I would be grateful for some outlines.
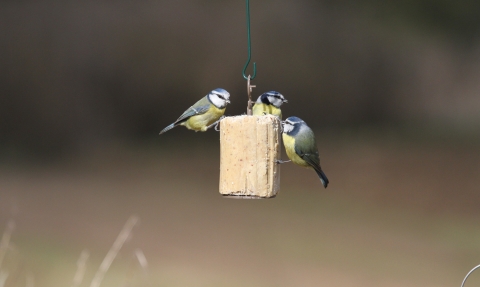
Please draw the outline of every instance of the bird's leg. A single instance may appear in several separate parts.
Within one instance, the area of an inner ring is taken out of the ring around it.
[[[215,128],[215,131],[219,132],[220,131],[219,126],[220,120],[216,122],[218,123],[216,124],[214,130]]]
[[[224,118],[225,118],[225,116],[221,116],[219,119],[219,120],[216,121],[207,127],[207,130],[215,126],[215,130],[218,131],[220,130],[218,129],[220,121]]]
[[[215,131],[217,128],[217,126],[219,122],[219,121],[220,120],[216,121],[207,127],[206,130],[207,130],[215,126]]]
[[[285,160],[287,161],[279,160],[275,160],[275,163],[280,164],[291,162],[291,160]]]

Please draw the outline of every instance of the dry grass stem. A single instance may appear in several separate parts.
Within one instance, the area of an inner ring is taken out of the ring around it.
[[[147,273],[148,263],[145,256],[143,252],[140,248],[137,248],[135,251],[135,255],[142,269]]]
[[[0,271],[2,266],[2,265],[5,255],[10,243],[10,240],[15,224],[13,220],[9,220],[7,224],[7,226],[3,234],[2,239],[0,243]]]
[[[103,279],[105,274],[108,270],[123,245],[128,238],[133,228],[138,221],[138,216],[131,216],[127,221],[123,228],[105,257],[95,275],[91,283],[90,287],[99,287]]]
[[[8,273],[8,272],[0,270],[0,287],[4,287],[9,274]]]
[[[81,254],[77,262],[77,269],[73,280],[72,287],[76,287],[80,285],[82,282],[85,274],[86,268],[86,263],[89,257],[89,253],[87,249],[84,249]]]
[[[34,287],[34,275],[30,272],[28,272],[26,276],[26,285],[24,286],[29,287]]]

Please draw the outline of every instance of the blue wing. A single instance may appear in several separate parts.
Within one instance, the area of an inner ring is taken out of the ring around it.
[[[207,112],[209,110],[210,106],[210,104],[202,106],[193,106],[186,110],[174,123],[174,125],[178,125],[178,124],[187,120],[191,117],[197,115],[203,114]]]
[[[314,169],[322,182],[323,186],[326,188],[330,182],[322,170],[320,166],[320,162],[319,155],[316,145],[315,138],[311,130],[307,130],[301,135],[295,141],[302,144],[295,145],[295,152],[310,166]]]
[[[211,104],[210,103],[207,98],[208,97],[204,97],[189,108],[173,123],[165,128],[159,133],[162,134],[169,130],[186,121],[191,117],[197,115],[203,114],[207,112],[209,109]]]

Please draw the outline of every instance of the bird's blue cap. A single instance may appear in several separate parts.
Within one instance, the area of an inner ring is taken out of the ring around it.
[[[216,92],[224,94],[224,93],[228,93],[225,89],[219,88],[217,88],[212,91],[216,91]]]
[[[289,117],[285,120],[293,123],[298,123],[303,122],[303,120],[295,116],[290,116],[292,117]]]
[[[276,95],[281,94],[279,92],[275,91],[269,91],[267,92],[266,92],[262,95]]]

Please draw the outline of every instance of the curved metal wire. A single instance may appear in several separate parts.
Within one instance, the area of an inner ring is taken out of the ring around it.
[[[248,49],[248,58],[244,67],[243,71],[243,75],[244,79],[248,80],[248,77],[245,72],[250,62],[251,58],[251,45],[250,26],[250,19],[249,4],[249,0],[246,0],[246,15],[247,29]],[[255,78],[256,74],[256,64],[254,61],[253,66],[253,74],[250,78],[250,80],[253,80]]]
[[[464,285],[467,279],[473,271],[474,271],[479,268],[480,268],[480,265],[478,265],[475,267],[469,272],[468,273],[464,279],[461,285],[461,287],[464,287]]]

